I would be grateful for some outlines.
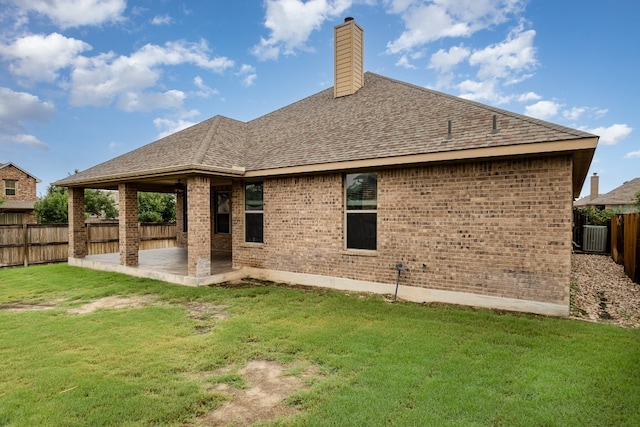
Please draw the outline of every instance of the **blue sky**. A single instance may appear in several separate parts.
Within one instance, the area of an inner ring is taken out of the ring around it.
[[[640,2],[633,0],[291,0],[177,1],[167,0],[0,0],[0,163],[11,161],[41,179],[37,193],[44,194],[49,183],[107,160],[218,114],[247,122],[333,85],[333,27],[352,15],[365,31],[365,70],[593,133],[601,137],[590,173],[598,172],[602,194],[640,175],[640,86],[638,82],[640,27]],[[582,193],[590,191],[587,180]]]

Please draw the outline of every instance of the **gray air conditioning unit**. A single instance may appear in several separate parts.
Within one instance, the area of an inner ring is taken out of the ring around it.
[[[587,252],[606,252],[607,236],[607,226],[584,225],[583,242],[583,250]]]

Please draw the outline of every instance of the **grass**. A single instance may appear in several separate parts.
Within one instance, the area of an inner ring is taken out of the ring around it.
[[[59,426],[78,425],[107,426],[182,425],[193,422],[229,399],[210,385],[223,382],[235,387],[246,386],[238,371],[251,359],[273,359],[287,365],[294,376],[311,363],[319,367],[319,376],[286,401],[302,410],[295,416],[259,424],[263,425],[402,426],[609,426],[640,425],[640,330],[561,319],[450,306],[407,303],[390,304],[379,296],[366,296],[319,289],[310,290],[260,282],[221,287],[190,288],[115,274],[85,270],[62,264],[0,271],[0,304],[61,302],[52,310],[15,312],[0,309],[0,426]],[[140,308],[106,309],[83,315],[67,315],[66,310],[108,295],[127,296],[153,294],[164,304]],[[228,319],[189,317],[186,303],[195,301],[224,306]],[[221,367],[225,373],[213,375]]]

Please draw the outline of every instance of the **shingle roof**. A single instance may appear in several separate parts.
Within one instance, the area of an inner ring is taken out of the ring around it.
[[[419,154],[517,144],[573,139],[594,136],[587,133],[534,119],[366,72],[364,87],[353,95],[334,99],[331,88],[247,123],[249,131],[246,170],[265,169],[312,164]],[[497,115],[498,133],[492,133],[493,114]],[[452,138],[447,140],[448,120],[452,123]]]
[[[78,181],[88,181],[129,176],[144,175],[154,171],[159,173],[166,172],[197,169],[222,171],[240,166],[243,162],[243,156],[246,124],[238,121],[220,116],[216,116],[98,165],[56,182],[56,185],[72,184]]]
[[[246,123],[217,116],[89,169],[58,181],[56,185],[79,185],[98,180],[122,178],[153,173],[185,170],[218,171],[241,176],[243,172],[289,167],[421,154],[587,138],[596,138],[588,133],[528,117],[366,72],[364,87],[353,95],[335,98],[330,88]],[[498,131],[492,132],[494,114]],[[451,139],[447,138],[449,120],[451,123]]]
[[[611,191],[592,200],[587,203],[589,205],[618,205],[635,204],[634,196],[640,190],[640,178],[635,178],[627,182]]]
[[[573,204],[575,207],[586,206],[591,204],[591,197],[592,196],[588,195],[574,201]],[[598,195],[601,196],[602,194]]]
[[[6,200],[0,204],[0,210],[6,211],[15,210],[21,211],[30,210],[34,210],[34,208],[36,201],[30,201],[10,200]]]

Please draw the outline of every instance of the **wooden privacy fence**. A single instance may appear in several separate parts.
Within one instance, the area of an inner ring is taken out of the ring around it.
[[[612,256],[615,262],[624,266],[625,273],[636,283],[640,283],[640,213],[633,213],[629,214],[621,214],[613,216],[611,222],[611,250]]]
[[[68,257],[68,224],[27,224],[25,225],[0,225],[0,267],[5,267],[58,262],[65,262]],[[86,223],[87,249],[88,255],[119,252],[119,227],[117,223]],[[172,223],[143,223],[139,225],[140,237],[140,250],[176,247],[176,225]]]

